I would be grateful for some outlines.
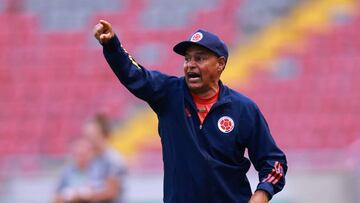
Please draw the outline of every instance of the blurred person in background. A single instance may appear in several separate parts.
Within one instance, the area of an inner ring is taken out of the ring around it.
[[[91,142],[94,147],[95,153],[95,158],[93,163],[95,167],[99,173],[99,183],[103,190],[104,191],[94,194],[94,199],[98,200],[102,200],[102,202],[116,202],[116,203],[124,201],[124,192],[125,178],[127,170],[124,160],[120,153],[110,146],[109,141],[111,131],[110,126],[109,120],[105,114],[98,113],[92,120],[85,124],[83,131],[84,131],[84,136]]]
[[[93,173],[91,167],[92,161],[95,155],[95,151],[93,145],[86,139],[82,138],[77,140],[72,144],[70,152],[70,163],[66,167],[61,176],[59,184],[57,187],[56,192],[53,203],[76,202],[85,202],[91,192],[92,188],[92,177]]]
[[[184,57],[184,77],[169,76],[158,71],[148,70],[136,62],[123,47],[118,38],[112,30],[111,24],[101,19],[94,29],[95,38],[102,44],[104,55],[108,63],[120,81],[131,93],[147,102],[157,115],[159,121],[158,130],[162,144],[164,168],[164,196],[163,201],[167,203],[182,203],[187,202],[266,203],[277,193],[282,190],[285,184],[285,176],[287,169],[286,155],[279,149],[273,139],[265,119],[256,104],[249,98],[224,85],[220,79],[228,58],[228,49],[224,42],[213,33],[200,29],[195,32],[185,41],[181,42],[174,46],[173,50]],[[259,175],[259,184],[253,194],[246,174],[250,167],[252,161]],[[244,156],[247,148],[250,160]]]
[[[82,138],[80,143],[77,142],[74,144],[72,156],[74,160],[65,170],[62,176],[54,199],[54,203],[62,203],[64,202],[75,203],[79,202],[84,203],[124,203],[124,185],[126,169],[123,159],[116,151],[109,146],[108,141],[110,134],[110,130],[107,118],[102,114],[97,114],[94,119],[86,123],[83,129],[84,136]]]

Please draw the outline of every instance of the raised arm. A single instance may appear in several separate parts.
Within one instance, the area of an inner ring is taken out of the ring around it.
[[[147,70],[142,66],[136,62],[133,58],[122,46],[118,38],[114,32],[110,23],[101,19],[94,29],[94,35],[97,40],[102,44],[103,48],[103,52],[106,59],[111,68],[118,78],[123,85],[132,93],[139,98],[148,102],[153,109],[161,103],[161,99],[166,95],[166,85],[170,78],[173,78],[168,76],[157,71],[151,71]]]

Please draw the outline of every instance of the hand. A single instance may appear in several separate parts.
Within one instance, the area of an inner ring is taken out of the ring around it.
[[[100,20],[98,24],[95,25],[94,30],[94,35],[97,40],[102,44],[107,43],[110,39],[114,37],[115,34],[114,33],[112,30],[112,25],[108,22],[104,20]]]
[[[260,190],[257,190],[252,196],[248,203],[267,203],[269,202],[268,198],[268,194],[264,191]]]

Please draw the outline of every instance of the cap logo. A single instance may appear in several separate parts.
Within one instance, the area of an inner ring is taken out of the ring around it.
[[[195,32],[197,33],[193,34],[190,40],[190,41],[194,42],[198,42],[199,41],[203,38],[203,34],[200,32]]]
[[[218,127],[220,131],[224,133],[228,133],[232,131],[234,128],[234,123],[233,119],[227,116],[225,116],[221,117],[218,121]]]

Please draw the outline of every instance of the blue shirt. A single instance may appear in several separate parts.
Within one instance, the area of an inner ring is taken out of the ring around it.
[[[271,135],[267,124],[257,105],[247,97],[231,89],[219,82],[220,89],[218,101],[211,108],[202,125],[197,115],[197,110],[189,90],[183,77],[169,76],[160,72],[147,70],[136,62],[121,45],[116,35],[112,40],[103,45],[105,58],[116,75],[124,86],[137,97],[147,102],[157,115],[159,123],[158,131],[161,138],[164,167],[164,203],[210,202],[247,203],[252,194],[249,182],[246,176],[250,166],[250,161],[243,155],[248,148],[249,157],[255,168],[259,173],[259,182],[257,189],[266,191],[270,198],[282,189],[285,183],[285,175],[287,168],[286,158],[284,154],[276,145]]]
[[[62,173],[60,181],[56,189],[56,192],[66,198],[72,195],[75,191],[80,192],[100,191],[104,189],[107,178],[112,177],[116,177],[119,182],[121,191],[119,191],[117,196],[114,200],[110,201],[102,201],[102,203],[121,203],[124,201],[123,199],[124,179],[125,181],[126,168],[124,163],[120,155],[112,149],[108,147],[104,152],[93,159],[87,167],[81,170],[72,162],[68,164]]]

